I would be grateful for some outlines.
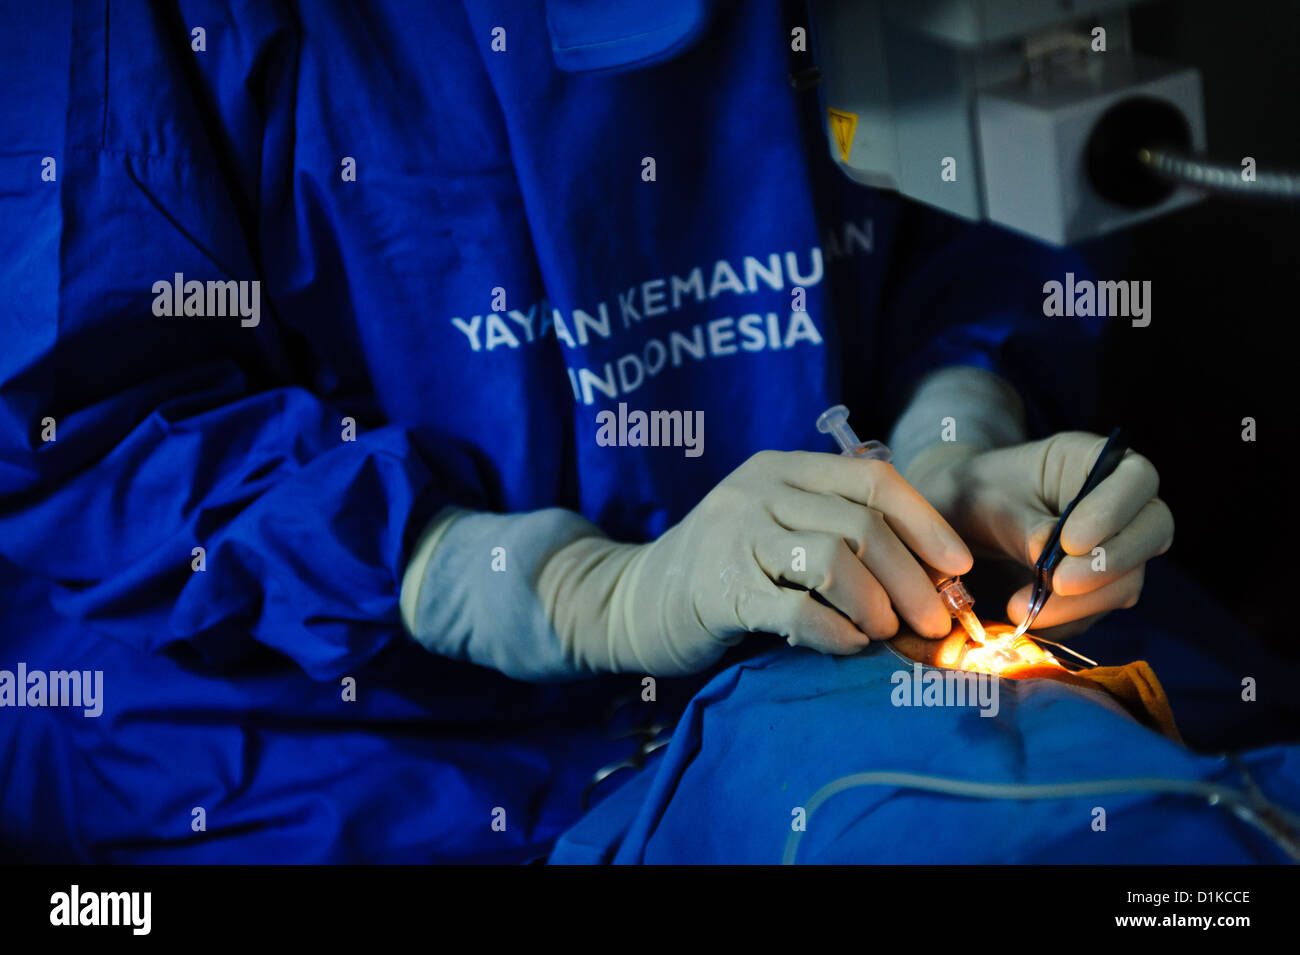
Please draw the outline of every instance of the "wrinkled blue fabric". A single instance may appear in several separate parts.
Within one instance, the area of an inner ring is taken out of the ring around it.
[[[775,652],[725,671],[692,701],[612,860],[617,863],[780,863],[794,824],[805,825],[794,861],[806,863],[1095,863],[1235,864],[1290,861],[1284,849],[1202,798],[1156,792],[1138,784],[1133,792],[1020,800],[967,798],[892,785],[864,785],[833,795],[804,818],[796,814],[823,787],[853,773],[892,771],[984,783],[1045,784],[1148,778],[1213,781],[1243,790],[1236,768],[1221,758],[1199,755],[1165,739],[1102,702],[1100,694],[1045,680],[1001,681],[999,715],[988,719],[969,707],[893,707],[891,674],[907,667],[881,646],[848,659]],[[1294,813],[1300,809],[1300,746],[1278,746],[1249,752],[1242,760],[1256,783]],[[571,859],[562,840],[552,862],[597,861],[587,856]]]
[[[880,783],[845,789],[814,808],[809,803],[820,789],[851,774],[888,771],[982,783],[1051,784],[1154,777],[1219,783],[1238,791],[1248,788],[1236,763],[1220,754],[1198,753],[1143,726],[1102,693],[1041,679],[1000,681],[996,716],[982,716],[977,706],[895,706],[895,674],[913,666],[877,644],[854,658],[834,658],[803,651],[766,653],[723,671],[691,701],[663,755],[565,833],[549,860],[554,864],[643,863],[781,863],[795,825],[805,826],[791,861],[806,863],[1278,864],[1293,861],[1276,842],[1200,797],[1158,792],[1140,785],[1125,793],[1029,799],[980,799]],[[1283,809],[1300,813],[1300,744],[1256,748],[1238,755],[1253,784]],[[1168,690],[1176,714],[1188,714],[1193,724],[1249,709],[1229,671],[1221,671],[1222,686],[1190,696],[1180,681]],[[1262,678],[1273,691],[1288,693],[1300,674],[1282,667]],[[1153,628],[1150,612],[1135,615],[1138,627]],[[1157,602],[1178,581],[1157,582]],[[1194,619],[1185,616],[1156,625],[1167,629]]]
[[[546,0],[547,21],[555,64],[561,69],[571,71],[636,68],[669,59],[695,42],[708,24],[716,0],[674,0],[653,4],[606,3],[601,0]]]
[[[425,655],[401,634],[396,598],[413,537],[444,503],[503,511],[569,506],[624,540],[648,540],[681,517],[712,486],[757,449],[826,448],[810,424],[829,403],[846,400],[863,435],[884,436],[910,381],[929,368],[958,361],[997,370],[1022,388],[1040,430],[1085,420],[1098,327],[1042,321],[1041,282],[1085,264],[989,228],[974,228],[845,182],[828,160],[816,97],[791,92],[788,28],[802,5],[657,4],[651,32],[626,8],[585,22],[582,2],[473,3],[70,0],[6,4],[0,40],[0,285],[10,296],[0,321],[0,668],[103,668],[106,712],[97,721],[50,708],[0,711],[0,846],[18,858],[122,861],[531,859],[579,816],[585,779],[628,747],[599,733],[606,702],[628,684],[604,680],[544,690]],[[595,446],[596,412],[617,405],[706,412],[706,453]],[[189,280],[260,281],[262,320],[155,316],[153,284],[179,273]],[[678,355],[639,383],[618,376],[656,354],[651,339]],[[810,334],[791,335],[794,278],[805,281]],[[672,303],[672,276],[689,282],[699,268],[702,285]],[[357,679],[357,703],[341,701],[343,678]],[[191,827],[195,807],[207,809],[207,831]],[[489,825],[498,806],[510,821],[502,833]],[[779,260],[778,288],[761,274]]]

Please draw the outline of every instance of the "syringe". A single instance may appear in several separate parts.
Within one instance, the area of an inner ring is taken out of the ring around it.
[[[892,461],[890,449],[880,441],[861,442],[847,422],[849,411],[845,405],[835,405],[820,414],[817,420],[816,425],[819,432],[832,435],[840,447],[842,455],[867,458],[888,463]]]
[[[878,441],[861,442],[847,422],[849,411],[845,405],[837,405],[829,408],[818,417],[816,425],[819,432],[832,435],[840,447],[842,455],[892,462],[892,456],[888,446]],[[936,586],[946,608],[959,622],[973,640],[982,645],[986,638],[984,629],[972,610],[974,601],[958,577],[944,577],[936,580]]]
[[[984,644],[986,636],[983,626],[973,612],[973,599],[958,577],[946,577],[935,583],[939,594],[949,612],[954,616],[974,641],[979,644]]]

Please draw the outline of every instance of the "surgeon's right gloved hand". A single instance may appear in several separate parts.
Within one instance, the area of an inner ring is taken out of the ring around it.
[[[944,519],[888,464],[828,454],[761,452],[720,482],[681,522],[647,545],[613,543],[582,517],[559,508],[511,516],[456,511],[442,515],[414,557],[403,582],[403,618],[414,637],[435,652],[488,665],[522,679],[554,679],[586,672],[638,672],[659,675],[687,674],[706,668],[749,631],[775,632],[791,643],[830,653],[849,653],[898,631],[900,615],[915,632],[936,638],[948,634],[951,620],[918,558],[944,574],[963,574],[973,564],[970,552]],[[490,571],[488,555],[496,546],[515,564],[505,573]]]
[[[1032,569],[1061,514],[1083,486],[1107,439],[1086,432],[1062,432],[1045,439],[991,450],[939,443],[914,458],[908,466],[908,478],[981,553],[1006,558]],[[1146,562],[1166,552],[1172,544],[1175,523],[1167,505],[1158,497],[1159,475],[1150,461],[1134,451],[1128,451],[1115,471],[1080,502],[1062,528],[1061,543],[1067,555],[1056,568],[1051,582],[1053,595],[1035,622],[1035,631],[1059,639],[1082,631],[1111,610],[1134,606],[1141,592]],[[1007,603],[1007,616],[1013,623],[1025,619],[1031,588],[1027,582]]]

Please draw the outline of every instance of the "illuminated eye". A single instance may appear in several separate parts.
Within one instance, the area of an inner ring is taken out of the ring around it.
[[[1027,636],[1013,637],[1010,631],[999,635],[989,635],[983,644],[971,642],[967,644],[956,666],[969,671],[997,674],[1010,667],[1035,664],[1060,665],[1053,656]]]

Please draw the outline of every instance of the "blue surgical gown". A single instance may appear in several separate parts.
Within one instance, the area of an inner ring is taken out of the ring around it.
[[[0,41],[0,284],[9,299],[0,316],[0,667],[103,670],[105,709],[98,719],[57,708],[0,711],[0,848],[14,858],[103,861],[522,860],[540,855],[578,816],[590,771],[627,752],[601,725],[610,700],[636,686],[615,678],[542,688],[427,654],[402,634],[396,598],[414,536],[444,504],[508,512],[558,505],[581,512],[619,540],[646,540],[663,531],[746,457],[759,449],[826,449],[811,423],[828,403],[849,402],[859,431],[883,438],[909,383],[930,368],[959,362],[997,370],[1023,390],[1040,431],[1085,417],[1098,329],[1085,322],[1042,319],[1041,282],[1083,264],[991,229],[966,225],[846,182],[829,161],[816,92],[794,92],[788,77],[811,62],[788,41],[805,17],[801,4],[593,4],[575,0],[487,0],[459,3],[221,0],[7,3]],[[705,412],[705,454],[688,458],[676,449],[596,446],[596,414],[619,406]],[[156,282],[258,282],[260,318],[155,314]]]

